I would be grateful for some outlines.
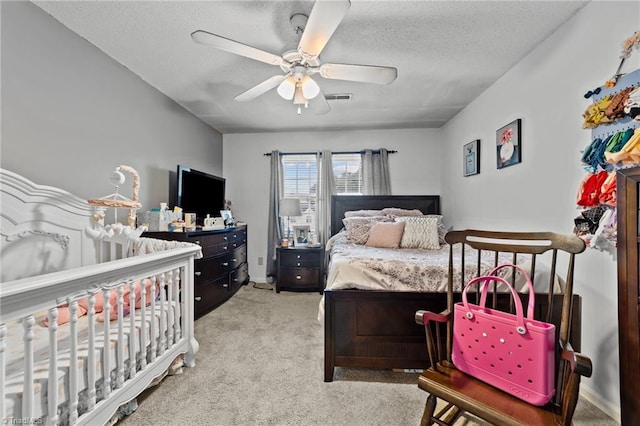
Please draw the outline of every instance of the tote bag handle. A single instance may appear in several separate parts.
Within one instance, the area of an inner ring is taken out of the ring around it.
[[[535,292],[533,284],[527,272],[521,267],[517,265],[509,263],[505,263],[494,268],[487,276],[496,276],[497,271],[504,268],[514,268],[520,271],[525,279],[527,285],[529,290],[529,296],[527,308],[527,319],[534,320]],[[480,306],[484,307],[486,301],[489,284],[487,282],[487,291],[482,291],[481,297]],[[506,284],[511,287],[509,283]]]
[[[501,268],[511,266],[520,270],[524,275],[530,290],[530,294],[528,307],[527,318],[533,320],[533,286],[527,273],[521,268],[515,265],[509,264],[497,266],[489,275],[477,277],[469,281],[462,292],[462,297],[463,305],[465,309],[467,318],[472,319],[474,315],[469,305],[467,298],[467,290],[474,284],[482,282],[481,291],[481,299],[479,307],[483,309],[485,308],[487,292],[491,281],[496,281],[506,285],[512,294],[516,310],[516,321],[517,325],[516,329],[519,334],[526,334],[527,331],[524,320],[522,304],[518,294],[508,281],[501,277],[493,274]]]

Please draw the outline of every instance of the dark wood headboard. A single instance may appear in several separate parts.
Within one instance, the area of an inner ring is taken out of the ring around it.
[[[392,207],[406,209],[418,209],[425,214],[440,214],[440,200],[439,195],[378,195],[374,196],[352,195],[333,195],[331,207],[331,233],[334,235],[343,228],[342,220],[346,211],[359,210],[378,210]]]

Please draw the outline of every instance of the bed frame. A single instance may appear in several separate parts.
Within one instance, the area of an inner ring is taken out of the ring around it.
[[[61,189],[36,184],[15,173],[0,168],[1,221],[0,234],[2,271],[0,305],[0,420],[7,424],[25,423],[68,424],[108,424],[121,405],[127,404],[153,383],[168,373],[171,367],[194,366],[198,344],[194,337],[193,314],[193,262],[202,252],[198,245],[186,245],[139,256],[132,253],[132,227],[103,227],[102,218],[85,201]],[[104,304],[104,323],[98,323],[96,298],[100,295],[107,299],[117,293],[117,303],[112,309],[119,314],[109,321],[109,303]],[[141,290],[142,300],[149,294],[150,303],[136,308],[135,283],[149,278],[154,296]],[[58,324],[62,304],[68,304],[70,315],[69,324]],[[79,300],[88,300],[87,317],[79,318]],[[40,332],[44,338],[39,347],[33,339]],[[81,324],[87,324],[86,332],[81,333]],[[15,350],[17,357],[9,358],[10,352]],[[128,301],[124,299],[125,292],[131,293]],[[40,322],[48,318],[48,328]],[[129,306],[130,314],[125,314],[124,307]]]
[[[446,308],[446,293],[349,290],[338,290],[326,289],[324,293],[325,313],[325,359],[324,382],[333,381],[335,367],[399,369],[426,369],[429,365],[424,328],[416,325],[415,314],[417,310],[442,311]],[[342,229],[342,220],[345,211],[390,208],[419,209],[425,214],[440,214],[440,204],[438,195],[412,196],[340,196],[332,196],[332,209],[331,228],[333,235]],[[574,294],[572,330],[571,334],[573,347],[580,351],[580,324],[581,310],[580,297]],[[536,310],[546,310],[549,302],[540,296],[536,301]],[[510,304],[507,295],[499,295],[498,305],[502,306]],[[560,298],[558,303],[553,304],[554,313],[562,305]]]

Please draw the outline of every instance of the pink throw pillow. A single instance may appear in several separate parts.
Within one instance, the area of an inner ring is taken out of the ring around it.
[[[372,225],[370,230],[368,239],[365,244],[366,246],[383,248],[398,248],[404,231],[405,223],[403,222],[377,222]]]
[[[135,308],[138,309],[142,307],[142,297],[141,293],[142,287],[142,283],[144,283],[146,292],[145,305],[149,305],[151,299],[158,296],[158,288],[156,285],[154,291],[151,290],[151,279],[143,279],[145,280],[135,282]],[[96,319],[100,322],[104,322],[104,297],[102,292],[98,292],[95,296],[94,308],[96,313]],[[109,319],[114,320],[118,318],[117,295],[117,290],[110,290],[109,297],[110,312]],[[58,316],[57,321],[58,325],[66,324],[70,321],[71,315],[69,305],[65,304],[58,307]],[[123,288],[123,315],[128,315],[131,310],[130,303],[130,286],[126,283]],[[83,298],[78,300],[77,318],[81,317],[87,314],[89,305],[88,298]],[[48,317],[45,317],[45,325],[49,326]]]

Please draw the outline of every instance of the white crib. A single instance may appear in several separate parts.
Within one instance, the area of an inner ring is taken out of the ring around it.
[[[94,238],[97,217],[86,201],[54,187],[38,185],[12,172],[0,168],[0,238],[1,281],[0,286],[0,417],[6,424],[107,424],[122,405],[131,401],[150,385],[166,374],[172,365],[193,367],[198,346],[193,329],[193,260],[202,255],[198,245],[121,236]],[[157,252],[136,256],[138,247],[144,244],[146,253],[154,246]]]

